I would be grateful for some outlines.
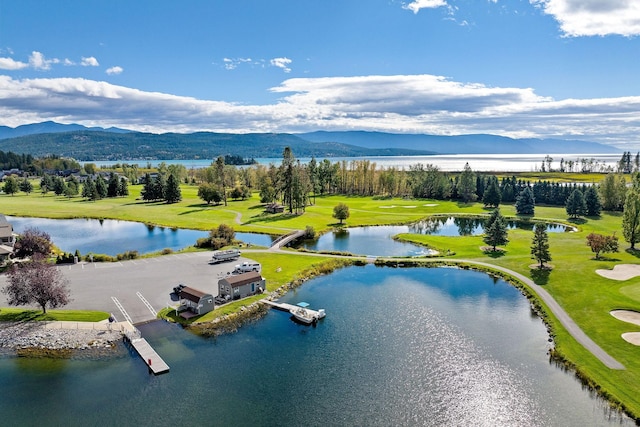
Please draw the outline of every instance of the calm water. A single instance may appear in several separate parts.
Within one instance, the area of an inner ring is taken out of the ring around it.
[[[409,156],[338,157],[329,159],[332,163],[344,161],[350,162],[356,160],[367,160],[379,166],[387,168],[391,167],[409,169],[410,166],[420,163],[425,164],[432,164],[444,171],[462,171],[467,161],[474,171],[528,172],[540,170],[545,155],[539,154],[458,154],[456,155]],[[566,161],[573,161],[577,163],[576,168],[580,167],[580,159],[592,159],[602,165],[615,167],[620,158],[622,153],[618,154],[554,154],[551,167],[555,169],[559,167],[560,158]],[[174,160],[140,161],[129,161],[124,163],[133,164],[137,163],[141,166],[151,165],[155,167],[162,162],[168,164],[183,164],[187,169],[209,167],[213,160],[202,160]],[[255,160],[261,164],[281,164],[283,158],[261,158]],[[107,167],[124,161],[98,161],[94,162],[86,162]],[[310,161],[310,157],[298,159],[304,164]]]
[[[527,300],[508,284],[478,272],[445,268],[392,269],[371,266],[347,268],[310,281],[284,299],[291,302],[308,301],[314,308],[327,308],[327,317],[315,327],[296,325],[287,313],[271,310],[267,317],[241,329],[238,333],[215,339],[202,339],[165,322],[142,325],[142,333],[171,367],[171,373],[150,377],[141,359],[125,352],[118,357],[100,361],[0,358],[0,411],[3,425],[18,426],[63,425],[67,426],[110,425],[155,426],[159,425],[282,426],[295,425],[396,426],[584,426],[621,424],[619,419],[604,412],[605,404],[589,395],[573,376],[548,363],[548,336],[542,321],[531,313]]]
[[[16,232],[21,233],[27,228],[32,227],[48,233],[55,245],[65,252],[73,252],[77,249],[81,254],[96,253],[114,256],[127,251],[136,250],[140,253],[147,253],[160,251],[166,248],[177,250],[194,245],[199,238],[206,237],[209,233],[201,230],[177,229],[148,225],[136,222],[112,220],[78,219],[56,219],[13,217],[8,216],[7,220],[11,222]],[[236,233],[236,239],[254,245],[269,246],[273,240],[271,236],[251,233]]]
[[[429,254],[427,249],[413,244],[391,240],[393,236],[402,233],[430,234],[434,235],[453,236],[482,234],[484,221],[480,219],[448,217],[429,219],[410,225],[358,227],[349,228],[324,234],[315,241],[301,243],[306,249],[318,251],[334,251],[347,252],[359,255],[386,256],[416,256]],[[508,224],[508,228],[516,228],[533,229],[532,224],[513,221]],[[566,227],[555,224],[548,224],[547,232],[564,232]]]

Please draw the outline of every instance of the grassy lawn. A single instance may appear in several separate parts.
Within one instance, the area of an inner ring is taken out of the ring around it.
[[[483,245],[481,237],[446,237],[423,235],[402,235],[401,238],[432,247],[442,251],[450,250],[452,254],[443,258],[478,260],[506,267],[529,277],[546,288],[586,333],[598,344],[627,368],[623,371],[609,370],[569,336],[549,312],[548,321],[553,327],[557,351],[575,366],[579,373],[588,378],[605,394],[620,402],[634,414],[640,417],[640,348],[627,343],[619,337],[623,332],[637,332],[640,328],[617,320],[608,313],[614,309],[640,310],[640,277],[620,282],[604,278],[596,274],[594,270],[611,268],[617,264],[640,262],[637,253],[626,252],[627,244],[620,240],[621,253],[606,254],[602,260],[594,260],[586,241],[586,235],[591,232],[621,235],[621,214],[605,213],[599,218],[587,218],[574,224],[579,231],[568,233],[549,233],[553,270],[545,275],[529,268],[535,261],[530,258],[531,231],[511,229],[506,252],[498,256],[483,253],[479,248]],[[327,232],[338,224],[332,216],[333,207],[339,203],[348,204],[351,216],[345,221],[346,226],[395,224],[412,222],[434,214],[474,215],[490,213],[478,203],[465,204],[446,201],[390,199],[377,200],[367,197],[350,197],[340,196],[318,197],[314,205],[308,207],[304,215],[265,215],[256,195],[246,201],[230,201],[228,206],[208,206],[197,198],[197,187],[181,185],[183,200],[177,204],[147,203],[138,200],[141,186],[131,186],[129,197],[92,202],[40,194],[7,196],[0,195],[3,213],[8,215],[41,216],[43,211],[50,218],[92,217],[139,221],[172,227],[210,229],[223,222],[232,225],[235,230],[279,234],[311,225],[317,232]],[[329,262],[327,257],[311,257],[292,254],[285,255],[255,252],[250,256],[263,264],[263,273],[272,290],[297,278]],[[535,218],[568,223],[564,208],[537,206]],[[230,304],[198,321],[206,321],[216,316],[238,310],[239,306],[247,304],[247,300]],[[500,208],[505,216],[515,216],[514,207],[505,205]]]
[[[49,310],[44,315],[41,310],[37,310],[16,308],[8,308],[2,307],[0,310],[0,321],[9,321],[13,322],[20,321],[65,321],[88,322],[96,322],[108,319],[110,314],[105,312],[97,311],[71,310]]]

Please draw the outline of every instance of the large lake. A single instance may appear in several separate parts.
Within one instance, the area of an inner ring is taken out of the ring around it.
[[[432,164],[444,171],[461,171],[467,162],[474,171],[494,171],[527,172],[540,170],[545,155],[539,154],[457,154],[455,155],[411,156],[384,156],[362,157],[337,157],[328,159],[333,163],[344,161],[350,162],[354,160],[367,160],[381,167],[391,167],[409,169],[409,166],[420,163],[425,164]],[[580,159],[592,159],[602,165],[614,167],[621,158],[621,154],[555,154],[551,156],[554,160],[551,166],[555,169],[559,168],[560,160],[577,162],[575,171],[579,171]],[[142,166],[150,165],[155,167],[162,162],[169,164],[183,164],[187,169],[211,166],[212,160],[208,159],[201,160],[168,160],[146,161],[106,161],[84,162],[85,163],[93,163],[99,166],[109,166],[120,163],[138,164]],[[282,158],[258,158],[257,162],[264,165],[282,163]],[[300,158],[299,160],[304,164],[309,162],[311,158]]]
[[[142,333],[171,367],[171,372],[154,378],[139,357],[125,351],[105,360],[59,360],[0,357],[0,375],[2,424],[8,426],[173,425],[268,426],[583,426],[633,424],[605,411],[606,403],[592,397],[573,376],[548,361],[549,342],[544,323],[532,313],[528,301],[513,286],[479,272],[446,268],[382,268],[370,266],[345,268],[330,275],[314,278],[282,299],[291,302],[307,301],[315,308],[326,308],[328,316],[315,327],[295,324],[287,313],[271,310],[266,317],[230,335],[206,340],[162,321],[140,326]]]

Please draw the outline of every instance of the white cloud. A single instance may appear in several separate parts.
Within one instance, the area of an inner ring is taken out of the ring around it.
[[[640,128],[640,96],[613,98],[556,100],[538,95],[530,88],[491,87],[476,83],[457,82],[441,76],[417,75],[375,76],[288,79],[270,90],[284,96],[272,105],[247,105],[218,101],[204,100],[155,92],[147,92],[103,82],[77,78],[29,79],[19,80],[0,74],[0,124],[11,126],[48,120],[92,126],[114,126],[150,132],[187,132],[203,130],[226,132],[299,132],[317,130],[364,130],[447,135],[456,134],[489,133],[514,137],[570,137],[617,144],[636,143]]]
[[[94,57],[82,57],[81,60],[81,65],[84,66],[91,66],[95,67],[99,66],[99,64],[98,60]]]
[[[242,64],[246,64],[255,65],[259,63],[261,61],[254,61],[250,58],[224,58],[223,61],[225,69],[229,70],[233,70],[237,68],[238,66]]]
[[[123,68],[119,66],[114,66],[109,68],[104,72],[109,75],[118,75],[122,73],[123,72]]]
[[[529,0],[531,4],[538,6],[547,14],[552,16],[557,20],[564,35],[571,37],[588,36],[602,36],[615,34],[625,36],[631,36],[640,35],[640,3],[636,0]]]
[[[270,64],[275,67],[281,68],[285,73],[289,73],[292,69],[288,66],[292,63],[292,60],[288,58],[284,57],[277,57],[279,58],[274,58],[270,60]]]
[[[62,63],[66,66],[72,66],[77,65],[74,62],[67,58],[65,58]]]
[[[29,66],[29,64],[23,62],[17,61],[11,58],[6,57],[4,58],[0,57],[0,69],[9,70],[17,70],[25,68]]]
[[[29,58],[29,65],[33,68],[37,70],[48,70],[51,68],[51,64],[56,64],[60,62],[57,58],[50,59],[46,59],[42,53],[34,50]]]
[[[421,9],[430,8],[447,7],[449,6],[446,0],[415,0],[408,4],[404,4],[402,8],[413,11],[414,14],[417,14]]]

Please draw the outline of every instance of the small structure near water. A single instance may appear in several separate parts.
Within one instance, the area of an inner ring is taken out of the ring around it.
[[[218,285],[219,289],[218,296],[223,298],[228,297],[229,299],[236,300],[264,292],[266,288],[266,281],[258,271],[251,271],[245,273],[229,276],[219,280]]]
[[[214,310],[214,299],[212,295],[190,287],[184,287],[179,291],[180,304],[178,311],[180,312],[180,316],[186,319],[204,314]]]

